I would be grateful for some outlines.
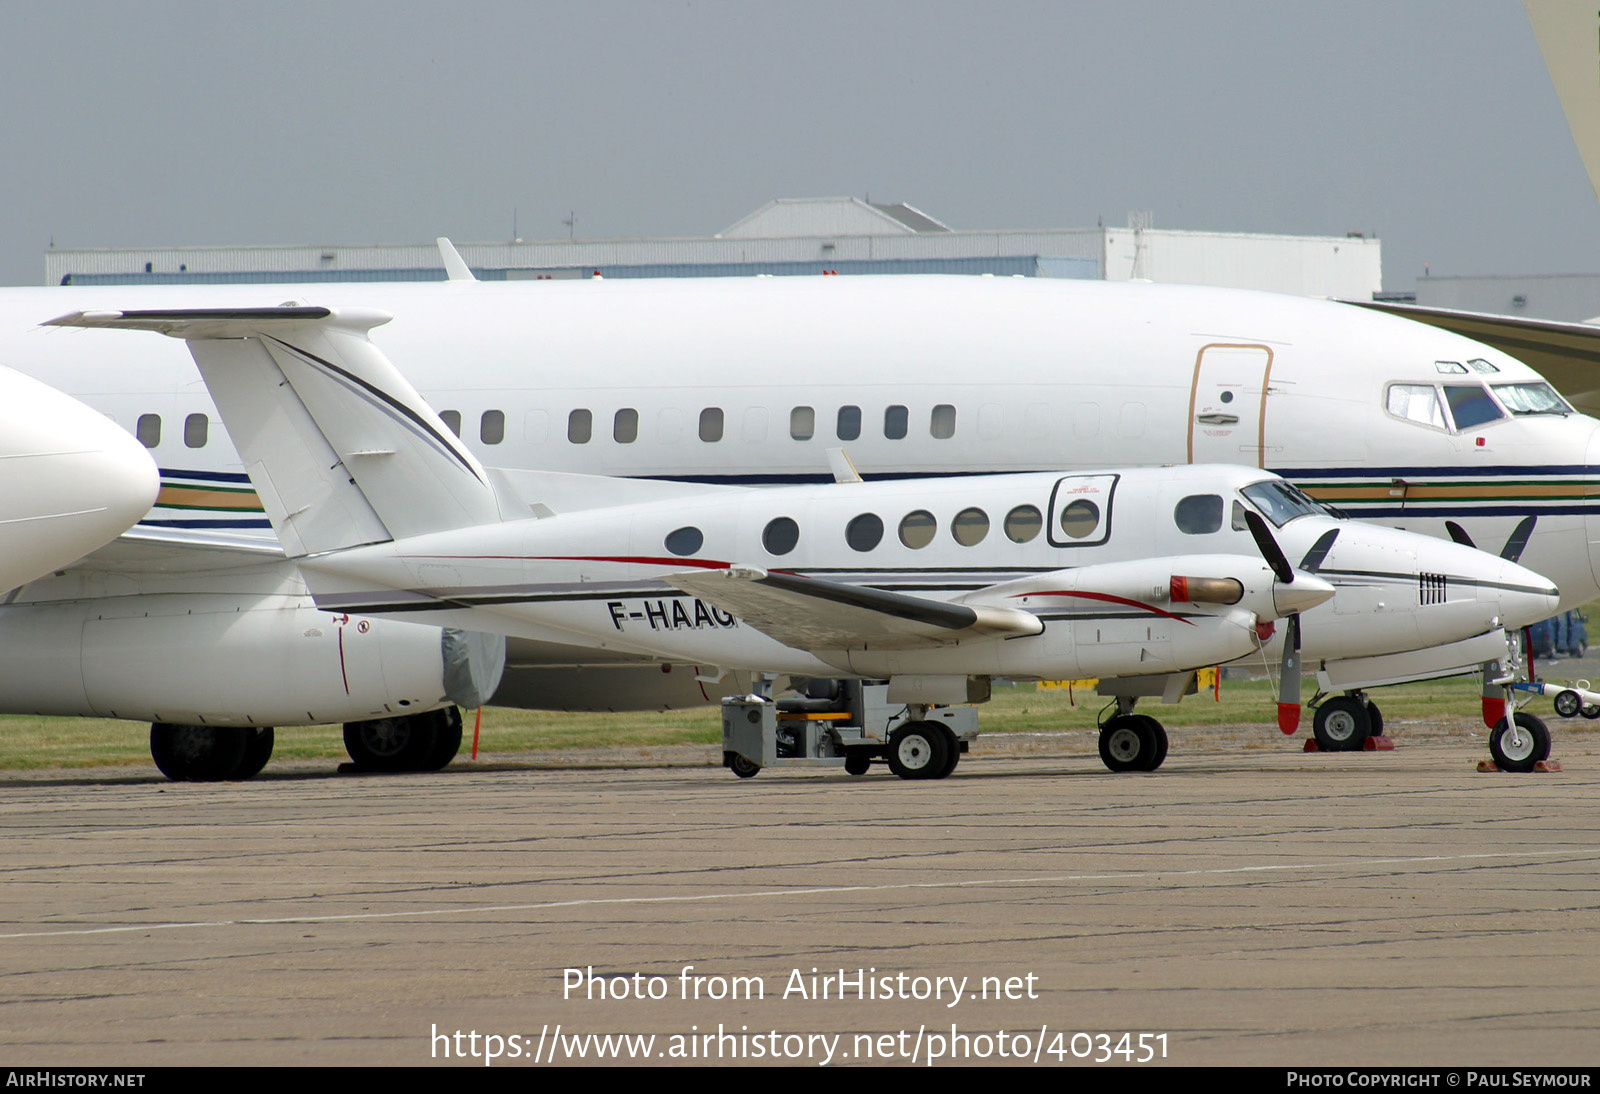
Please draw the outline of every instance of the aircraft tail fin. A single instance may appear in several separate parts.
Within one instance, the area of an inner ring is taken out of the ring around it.
[[[48,325],[154,330],[186,340],[237,450],[288,555],[295,557],[501,520],[499,506],[487,472],[367,336],[369,330],[391,318],[380,311],[287,305],[275,308],[73,313]]]
[[[1596,45],[1600,24],[1595,5],[1573,3],[1568,0],[1524,0],[1525,9],[1592,186],[1600,200],[1600,104],[1600,88],[1596,79],[1597,57]]]

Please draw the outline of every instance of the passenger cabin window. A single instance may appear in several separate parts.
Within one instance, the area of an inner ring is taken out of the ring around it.
[[[637,410],[630,408],[618,409],[614,416],[613,431],[613,438],[617,443],[628,444],[637,440],[639,419]]]
[[[722,439],[724,431],[724,420],[723,411],[719,408],[706,408],[701,411],[699,418],[698,434],[700,439],[705,442],[717,442]]]
[[[838,409],[836,428],[836,435],[838,440],[851,441],[859,439],[861,427],[861,412],[859,406],[843,406]]]
[[[154,449],[159,445],[161,437],[161,419],[159,414],[143,414],[137,419],[135,436],[147,449]]]
[[[988,515],[980,508],[973,507],[962,510],[954,519],[951,526],[952,537],[962,546],[973,546],[981,543],[986,536],[990,527]]]
[[[918,510],[906,515],[900,523],[898,533],[900,541],[907,547],[913,549],[920,549],[932,542],[937,530],[937,520],[932,514],[924,510]]]
[[[902,405],[892,405],[886,408],[884,422],[884,434],[886,438],[896,440],[905,438],[908,431],[908,412],[906,407]]]
[[[815,412],[813,407],[805,406],[792,408],[790,419],[790,434],[792,439],[799,441],[810,440],[815,435]]]
[[[667,550],[675,555],[684,556],[692,555],[700,550],[703,544],[703,535],[700,529],[693,526],[687,526],[676,529],[665,537],[664,544]]]
[[[488,410],[483,413],[480,419],[480,441],[485,444],[492,445],[503,443],[505,434],[505,416],[502,410]]]
[[[764,530],[762,540],[764,548],[772,555],[783,555],[792,551],[798,542],[800,532],[797,524],[792,518],[778,517],[769,522]]]
[[[1184,498],[1175,506],[1174,516],[1175,524],[1181,533],[1193,535],[1214,533],[1221,529],[1224,509],[1223,500],[1220,495],[1193,495]]]
[[[1470,429],[1506,416],[1484,388],[1478,384],[1445,384],[1444,393],[1458,430]]]
[[[1576,412],[1546,383],[1492,384],[1493,391],[1507,410],[1515,416],[1546,414],[1566,415]]]
[[[1016,543],[1027,543],[1036,538],[1042,527],[1043,522],[1040,510],[1032,505],[1021,505],[1012,509],[1005,518],[1004,529],[1007,538]]]
[[[459,438],[461,434],[461,416],[458,410],[445,410],[439,412],[439,419]]]
[[[203,448],[208,441],[209,421],[207,415],[199,413],[187,415],[185,420],[184,433],[184,444],[190,448]]]
[[[1100,525],[1100,510],[1096,504],[1086,499],[1077,499],[1066,505],[1061,511],[1060,522],[1062,532],[1070,539],[1081,540],[1093,535]]]
[[[884,526],[880,517],[872,513],[864,513],[852,519],[846,527],[846,542],[852,549],[862,552],[871,551],[881,542],[884,532]]]
[[[948,439],[954,436],[956,421],[956,409],[953,405],[941,404],[934,407],[931,413],[930,424],[930,434],[937,439]]]
[[[1388,412],[1406,420],[1440,429],[1448,428],[1437,390],[1433,385],[1396,383],[1389,386],[1386,402]]]
[[[570,412],[567,429],[567,437],[570,443],[579,444],[586,444],[591,440],[593,422],[591,410],[579,408]]]

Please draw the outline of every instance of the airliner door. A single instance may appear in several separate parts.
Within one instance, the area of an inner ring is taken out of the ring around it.
[[[1188,457],[1190,463],[1230,463],[1264,467],[1266,395],[1273,359],[1272,349],[1262,345],[1212,344],[1203,347],[1197,357],[1191,393],[1189,426]]]

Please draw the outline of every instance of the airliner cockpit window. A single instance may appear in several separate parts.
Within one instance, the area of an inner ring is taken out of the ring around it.
[[[1566,415],[1576,412],[1549,384],[1541,382],[1531,383],[1499,384],[1493,385],[1493,390],[1505,407],[1515,416],[1546,414]]]
[[[1482,374],[1488,374],[1497,373],[1500,371],[1498,367],[1492,363],[1483,359],[1480,358],[1468,360],[1467,364],[1473,371]]]
[[[1437,390],[1432,384],[1406,384],[1396,383],[1387,388],[1386,407],[1388,412],[1409,421],[1441,429],[1448,428]]]
[[[1459,362],[1449,361],[1436,361],[1435,364],[1436,371],[1443,374],[1463,374],[1467,373],[1468,369]]]
[[[1488,422],[1503,419],[1505,414],[1480,384],[1445,384],[1443,390],[1458,430],[1470,429]]]
[[[1325,512],[1316,502],[1293,486],[1281,480],[1268,480],[1245,487],[1240,491],[1268,519],[1278,528],[1301,516]]]

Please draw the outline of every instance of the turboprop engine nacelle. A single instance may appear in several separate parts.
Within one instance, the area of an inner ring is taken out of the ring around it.
[[[504,639],[401,622],[338,615],[311,607],[307,598],[276,596],[244,601],[236,597],[162,594],[129,596],[97,601],[11,606],[0,640],[4,706],[8,712],[104,717],[184,724],[270,726],[349,722],[484,702],[495,687],[504,665]]]

